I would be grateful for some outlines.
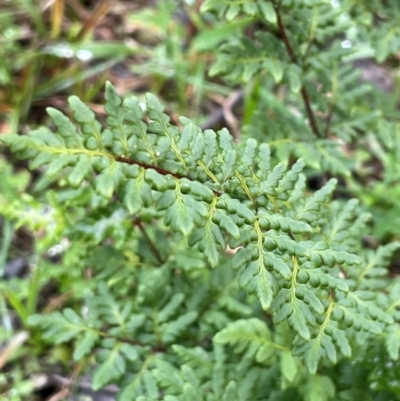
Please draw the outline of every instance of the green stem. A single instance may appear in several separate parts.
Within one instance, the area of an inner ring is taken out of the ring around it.
[[[3,231],[1,240],[0,245],[1,243],[0,249],[0,275],[2,275],[1,272],[4,270],[7,259],[12,238],[12,232],[13,230],[11,222],[8,219],[2,218],[1,221],[3,227]]]

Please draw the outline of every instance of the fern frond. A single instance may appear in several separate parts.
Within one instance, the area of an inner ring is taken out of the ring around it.
[[[300,160],[289,169],[282,163],[271,166],[269,147],[249,138],[243,146],[236,146],[226,129],[216,133],[210,130],[202,131],[187,119],[182,118],[182,129],[172,125],[157,98],[149,94],[144,105],[133,97],[122,100],[108,82],[106,92],[107,127],[102,127],[91,110],[75,97],[70,98],[75,124],[57,110],[48,110],[59,131],[53,133],[46,129],[34,131],[27,136],[10,136],[3,138],[20,156],[32,160],[34,166],[47,165],[47,174],[63,174],[72,186],[92,187],[106,202],[119,201],[126,216],[133,215],[140,217],[148,206],[155,205],[157,219],[161,219],[168,228],[198,250],[212,267],[218,266],[228,243],[231,249],[240,248],[230,260],[231,267],[238,271],[238,286],[257,295],[264,310],[272,314],[275,324],[286,322],[296,335],[296,346],[299,354],[303,353],[308,368],[314,372],[320,360],[326,358],[333,363],[337,360],[337,349],[344,357],[349,355],[348,345],[342,339],[342,324],[337,316],[342,313],[350,326],[375,334],[383,332],[377,322],[389,325],[393,320],[386,314],[377,312],[355,289],[351,281],[342,273],[356,271],[362,260],[352,253],[353,240],[350,234],[355,220],[356,201],[349,201],[342,209],[338,202],[328,207],[329,199],[337,181],[333,179],[311,196],[305,196],[303,170],[305,163]],[[165,303],[157,313],[157,335],[152,334],[146,340],[155,346],[156,337],[166,345],[171,344],[192,327],[199,315],[194,309],[183,308],[181,290],[173,296],[162,288],[167,277],[160,271],[148,275],[147,284],[139,287],[138,296],[141,300],[154,303],[159,293]],[[118,338],[147,320],[146,314],[139,315],[127,304],[124,308],[111,294],[105,285],[100,285],[97,301],[88,299],[89,313],[112,326],[109,331]],[[120,360],[118,344],[108,350],[107,363],[99,371],[99,383],[103,384],[103,373]],[[68,329],[68,323],[59,315],[59,331],[67,340],[86,331],[82,328]],[[243,339],[247,330],[257,330],[260,321],[237,321],[234,331]],[[84,355],[97,339],[87,333],[79,344],[78,355]],[[256,360],[264,361],[272,356],[273,347],[268,343],[258,348]],[[205,302],[205,294],[195,294],[198,303]],[[259,338],[269,339],[266,327]],[[367,314],[371,321],[357,316],[361,313]],[[123,374],[123,368],[115,368]]]

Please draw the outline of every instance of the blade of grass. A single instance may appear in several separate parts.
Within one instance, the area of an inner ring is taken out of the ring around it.
[[[9,249],[11,244],[13,228],[11,222],[7,219],[3,218],[1,219],[2,227],[2,234],[0,244],[0,272],[2,276],[4,273],[4,269],[6,262],[8,254]]]
[[[80,74],[76,73],[79,66],[74,66],[58,76],[48,80],[45,83],[38,87],[33,96],[33,99],[36,100],[49,96],[53,95],[53,94],[71,87],[81,80],[85,80],[90,78],[102,72],[111,68],[115,65],[122,61],[125,57],[118,57],[104,62],[87,69]]]
[[[24,305],[20,299],[17,294],[8,287],[7,286],[4,290],[4,294],[7,300],[11,305],[17,314],[21,321],[24,327],[27,327],[27,320],[29,316],[29,314],[27,309]]]
[[[36,312],[37,310],[37,302],[40,290],[40,277],[41,269],[38,265],[33,269],[30,281],[30,282],[26,304],[26,310],[28,315],[30,315]]]
[[[51,19],[52,23],[51,32],[51,38],[53,39],[57,39],[60,35],[62,24],[63,17],[64,13],[64,8],[65,4],[64,0],[55,0],[51,8]]]

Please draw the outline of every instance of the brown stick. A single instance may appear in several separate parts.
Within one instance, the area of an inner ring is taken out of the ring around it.
[[[137,161],[121,156],[115,157],[115,160],[124,163],[132,165],[137,165],[144,168],[145,169],[151,169],[156,170],[159,174],[164,175],[170,175],[178,179],[186,178],[191,181],[193,181],[193,180],[190,176],[186,176],[168,171],[162,168],[157,166],[151,165]],[[221,196],[222,194],[216,190],[212,190],[213,193],[217,196]]]
[[[298,62],[297,58],[286,33],[285,26],[284,26],[280,12],[280,5],[274,4],[275,10],[277,17],[278,28],[286,49],[292,62],[296,64]],[[313,132],[318,138],[323,138],[319,131],[314,113],[311,107],[309,95],[305,87],[303,85],[300,91],[305,107],[307,115],[309,119],[310,125]]]
[[[142,233],[146,240],[152,252],[156,258],[158,262],[162,265],[164,261],[156,246],[155,245],[152,240],[147,233],[144,226],[139,218],[134,218],[134,223],[139,229]]]

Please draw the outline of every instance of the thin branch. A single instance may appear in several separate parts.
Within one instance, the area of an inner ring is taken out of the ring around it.
[[[154,255],[159,263],[162,264],[165,262],[162,257],[152,240],[147,233],[144,226],[139,218],[135,218],[134,223],[140,230],[141,231],[151,250]]]
[[[240,130],[237,118],[234,116],[233,109],[234,105],[239,103],[243,98],[244,94],[242,89],[231,93],[224,102],[222,106],[222,110],[225,121],[229,128],[232,136],[237,144],[240,140]]]
[[[243,103],[244,93],[243,88],[230,94],[226,100],[219,109],[212,113],[206,121],[199,126],[203,131],[207,129],[215,129],[216,126],[223,124],[227,124],[236,143],[239,139],[239,129],[237,123],[233,114],[233,110],[238,106]]]
[[[277,17],[278,28],[286,49],[292,62],[296,65],[298,61],[290,42],[285,29],[280,12],[280,5],[275,5],[275,10]],[[305,107],[312,131],[319,138],[323,138],[319,131],[314,113],[311,107],[311,104],[308,92],[304,86],[302,86],[300,91]]]
[[[187,179],[191,181],[193,181],[193,179],[189,176],[182,175],[177,173],[174,173],[157,166],[151,165],[134,160],[121,156],[120,156],[113,158],[117,161],[128,164],[133,165],[137,165],[144,168],[145,169],[152,169],[158,172],[159,174],[164,175],[170,175],[178,179],[186,178]],[[223,194],[215,190],[211,189],[214,194],[215,195],[219,197]]]
[[[304,87],[304,85],[301,89],[301,94],[306,108],[307,114],[309,118],[311,127],[314,133],[318,138],[322,138],[323,137],[320,133],[317,125],[314,113],[312,110],[308,93]]]
[[[164,175],[170,175],[174,177],[179,179],[184,178],[190,178],[181,175],[179,174],[173,173],[157,166],[151,165],[123,157],[124,156],[122,156],[115,157],[115,160],[121,162],[132,165],[136,164],[137,165],[146,169],[152,169],[156,170],[159,174]]]

